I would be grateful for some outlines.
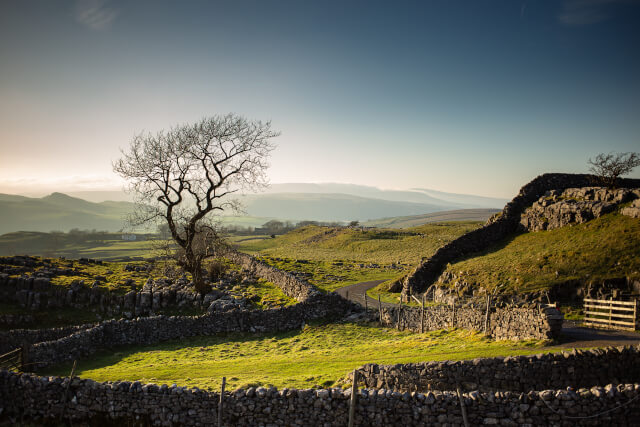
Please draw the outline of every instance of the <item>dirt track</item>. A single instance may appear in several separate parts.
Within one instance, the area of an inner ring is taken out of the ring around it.
[[[356,284],[337,289],[335,292],[344,297],[365,307],[364,296],[368,289],[372,288],[385,281],[386,280],[375,280],[373,281],[361,282]],[[378,301],[368,296],[367,297],[367,303],[369,308],[378,308]],[[382,302],[382,307],[389,307],[394,306],[393,304]]]
[[[615,346],[636,345],[640,345],[640,333],[627,331],[613,331],[582,327],[571,321],[565,321],[563,327],[562,336],[559,342],[551,344],[547,349],[556,348],[586,348]],[[342,296],[363,306],[365,305],[364,298],[365,292],[383,282],[385,280],[375,280],[355,284],[338,289],[336,292]],[[378,301],[367,296],[367,303],[370,308],[378,308]],[[394,306],[393,304],[383,302],[382,307],[389,307]]]

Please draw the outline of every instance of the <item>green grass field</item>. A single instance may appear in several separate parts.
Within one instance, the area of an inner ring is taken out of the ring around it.
[[[125,241],[121,239],[121,233],[108,233],[104,238],[95,240],[79,238],[64,233],[20,232],[6,233],[0,236],[0,256],[24,255],[51,257],[63,257],[71,259],[90,258],[113,261],[124,260],[132,258],[149,258],[153,256],[155,242],[151,240],[133,241]]]
[[[486,222],[490,216],[500,211],[499,209],[464,209],[458,210],[435,212],[427,214],[384,218],[366,221],[361,225],[382,228],[390,228],[394,229],[415,227],[430,223],[441,222],[464,221],[475,221]]]
[[[481,253],[450,265],[447,270],[455,273],[464,272],[464,276],[469,282],[481,283],[490,290],[501,284],[505,284],[505,291],[529,292],[548,288],[569,280],[592,281],[597,282],[606,278],[619,277],[640,278],[640,221],[617,213],[611,213],[589,222],[548,231],[532,232],[515,235]]]
[[[326,227],[312,226],[301,228],[275,238],[244,237],[234,240],[239,250],[261,257],[266,262],[285,271],[307,273],[309,281],[322,289],[331,291],[344,286],[364,281],[395,278],[403,275],[423,258],[431,255],[436,249],[463,234],[480,226],[481,222],[461,222],[430,224],[403,230],[364,230],[339,227]]]
[[[366,363],[396,364],[435,360],[455,360],[497,356],[539,353],[544,343],[539,341],[518,342],[504,341],[491,341],[478,334],[460,330],[416,334],[370,325],[349,324],[307,325],[304,330],[275,334],[232,334],[213,337],[191,338],[147,346],[131,346],[118,349],[114,352],[104,352],[79,362],[76,372],[79,376],[100,381],[135,380],[152,383],[218,389],[224,375],[227,379],[228,389],[258,385],[305,388],[341,384],[338,380],[354,369]],[[71,367],[68,363],[42,372],[47,375],[68,375]]]
[[[479,227],[482,222],[451,222],[425,225],[402,230],[392,230],[378,229],[374,230],[310,226],[298,229],[272,239],[250,240],[238,243],[239,249],[248,253],[287,258],[323,261],[348,260],[356,262],[387,264],[395,263],[416,264],[425,256],[429,256],[439,247],[467,232]]]

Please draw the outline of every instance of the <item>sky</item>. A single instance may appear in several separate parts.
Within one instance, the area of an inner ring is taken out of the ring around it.
[[[166,129],[217,114],[238,113],[250,119],[269,120],[279,132],[268,175],[272,183],[301,182],[332,182],[368,185],[389,189],[428,188],[451,192],[510,198],[528,181],[545,172],[587,173],[587,160],[602,152],[640,151],[640,2],[632,0],[482,1],[326,1],[244,0],[226,1],[4,0],[0,6],[0,193],[34,194],[54,191],[111,190],[123,187],[111,166],[136,133]],[[629,176],[640,177],[640,167]]]

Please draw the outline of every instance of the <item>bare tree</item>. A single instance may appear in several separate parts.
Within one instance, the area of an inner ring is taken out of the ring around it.
[[[128,150],[122,152],[122,157],[113,165],[114,171],[128,181],[128,190],[135,195],[138,209],[131,221],[135,226],[153,222],[166,222],[171,236],[179,248],[178,261],[192,276],[196,290],[204,294],[209,288],[203,282],[202,261],[216,252],[220,235],[208,215],[228,209],[238,210],[239,205],[231,196],[241,190],[257,190],[266,185],[267,159],[274,147],[271,140],[280,134],[271,129],[271,122],[251,121],[237,115],[229,115],[206,118],[194,124],[181,125],[155,134],[140,134],[134,137]]]
[[[596,175],[601,182],[603,184],[610,188],[615,188],[618,178],[631,172],[635,167],[640,166],[640,153],[631,152],[623,153],[612,153],[607,154],[601,153],[596,156],[595,159],[589,159],[587,164],[591,165],[589,169],[592,173]]]

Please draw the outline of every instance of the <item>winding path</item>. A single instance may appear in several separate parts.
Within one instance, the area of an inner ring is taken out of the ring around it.
[[[543,349],[564,348],[587,348],[632,345],[640,345],[640,332],[604,330],[584,327],[571,321],[565,321],[563,327],[561,340]],[[386,280],[375,280],[371,281],[362,282],[337,289],[336,292],[343,297],[364,306],[364,296],[366,291],[385,281]],[[378,308],[378,301],[368,296],[367,295],[367,303],[370,308]],[[396,305],[390,303],[382,302],[382,307],[392,307]]]
[[[365,306],[364,296],[368,290],[384,282],[386,280],[375,280],[371,281],[362,282],[340,288],[334,291],[344,298],[357,303],[363,306]],[[379,304],[377,300],[367,296],[367,303],[369,308],[377,308]],[[393,304],[382,302],[382,307],[391,307],[395,305]]]

